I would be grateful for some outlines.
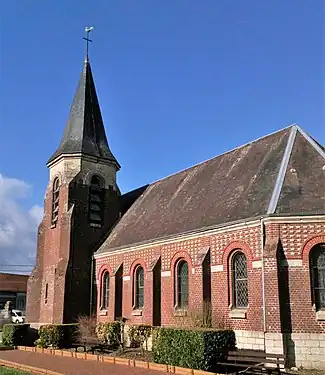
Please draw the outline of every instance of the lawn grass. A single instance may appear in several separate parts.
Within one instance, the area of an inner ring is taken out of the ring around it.
[[[5,367],[0,365],[0,375],[33,375],[30,373],[18,370],[11,368]]]

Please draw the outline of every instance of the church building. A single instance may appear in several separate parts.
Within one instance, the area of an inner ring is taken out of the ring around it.
[[[98,321],[103,322],[125,317],[127,324],[143,323],[158,326],[187,326],[195,320],[212,319],[212,327],[234,329],[238,347],[286,354],[296,366],[325,368],[325,148],[297,125],[292,125],[189,168],[122,195],[115,177],[121,167],[107,140],[89,60],[87,55],[62,139],[57,149],[48,161],[49,179],[44,202],[44,217],[39,226],[36,265],[28,281],[27,304],[27,321],[36,324],[75,322],[79,315],[96,313]]]

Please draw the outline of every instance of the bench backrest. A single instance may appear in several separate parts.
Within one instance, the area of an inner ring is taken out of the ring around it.
[[[241,362],[256,363],[281,364],[284,364],[285,360],[285,355],[281,354],[266,353],[262,351],[239,350],[237,351],[231,351],[228,353],[228,357],[227,357],[229,361]]]

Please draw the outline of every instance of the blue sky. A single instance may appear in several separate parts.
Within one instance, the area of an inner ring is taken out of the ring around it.
[[[168,175],[295,122],[325,145],[324,104],[324,0],[204,0],[200,1],[188,0],[58,0],[51,2],[40,0],[12,0],[2,3],[1,41],[0,144],[0,174],[5,178],[17,179],[29,185],[26,191],[15,204],[25,210],[42,206],[48,175],[45,163],[57,146],[61,137],[82,66],[85,47],[83,39],[85,25],[95,25],[90,50],[91,63],[110,147],[122,166],[117,178],[120,188],[124,192]]]

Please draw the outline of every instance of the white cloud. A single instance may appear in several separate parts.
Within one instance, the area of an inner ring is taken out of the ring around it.
[[[37,228],[42,218],[43,212],[43,208],[37,205],[32,206],[30,209],[25,209],[19,204],[21,200],[27,199],[31,190],[31,186],[24,181],[13,178],[4,177],[0,173],[0,271],[4,272],[19,271],[30,271],[32,268],[24,268],[6,267],[3,265],[19,265],[34,264],[35,260],[37,241]]]

